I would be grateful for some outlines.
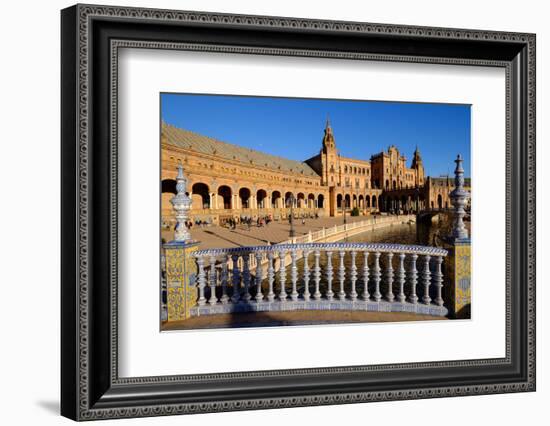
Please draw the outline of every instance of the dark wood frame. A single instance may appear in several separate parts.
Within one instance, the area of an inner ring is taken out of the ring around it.
[[[62,272],[61,293],[62,339],[61,414],[76,420],[268,408],[525,391],[535,391],[535,35],[527,34],[251,16],[79,5],[61,11],[62,33],[62,145]],[[192,46],[199,50],[218,49],[241,53],[312,56],[505,67],[507,77],[507,280],[507,340],[506,358],[374,366],[333,367],[282,371],[224,373],[212,375],[119,378],[117,365],[116,210],[117,199],[116,146],[116,46],[150,47],[174,49]]]

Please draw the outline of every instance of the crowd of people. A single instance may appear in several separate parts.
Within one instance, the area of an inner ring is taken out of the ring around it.
[[[255,218],[248,216],[241,216],[239,217],[232,217],[226,220],[225,225],[231,229],[236,229],[237,225],[245,225],[249,229],[254,225],[258,227],[268,226],[273,220],[271,216],[260,216]]]
[[[211,222],[205,220],[197,219],[194,221],[189,220],[185,222],[185,225],[189,231],[190,230],[194,227],[193,226],[201,227],[210,226],[211,224]]]

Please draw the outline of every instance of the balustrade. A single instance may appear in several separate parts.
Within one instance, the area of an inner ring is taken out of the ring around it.
[[[195,252],[197,267],[196,285],[198,290],[195,310],[201,315],[226,312],[262,310],[329,309],[369,310],[417,312],[441,316],[447,314],[442,295],[443,278],[442,261],[447,254],[446,250],[434,247],[393,244],[363,243],[305,243],[301,244],[284,244],[269,246],[203,250]],[[422,303],[418,303],[417,288],[418,283],[421,288]]]

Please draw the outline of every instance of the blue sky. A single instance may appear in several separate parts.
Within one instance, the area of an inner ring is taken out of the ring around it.
[[[464,157],[465,176],[470,176],[470,132],[471,118],[469,105],[436,104],[285,98],[178,94],[165,94],[161,95],[161,114],[164,122],[230,143],[301,161],[318,154],[320,149],[326,120],[329,115],[337,146],[342,156],[368,160],[371,155],[387,149],[389,145],[396,145],[407,158],[408,167],[415,148],[418,144],[428,176],[452,174],[455,166],[454,161],[458,152]]]

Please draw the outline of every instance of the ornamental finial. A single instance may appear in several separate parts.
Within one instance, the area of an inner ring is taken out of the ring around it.
[[[455,172],[455,189],[450,193],[451,203],[454,208],[454,214],[451,234],[452,240],[461,240],[468,239],[468,232],[464,224],[463,219],[466,213],[464,208],[470,196],[469,192],[464,189],[464,170],[462,166],[463,160],[459,153],[455,161],[456,165]]]
[[[192,199],[186,194],[187,186],[187,178],[184,176],[182,163],[178,163],[177,169],[178,173],[176,177],[176,194],[170,201],[176,212],[176,223],[174,240],[183,242],[191,240],[191,236],[187,228],[187,222],[189,219],[189,210],[191,209]]]

